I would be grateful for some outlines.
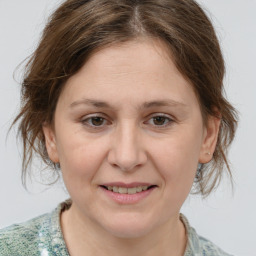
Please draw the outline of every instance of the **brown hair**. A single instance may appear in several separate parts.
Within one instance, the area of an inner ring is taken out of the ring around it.
[[[20,121],[19,130],[23,140],[23,180],[25,184],[25,177],[29,166],[35,153],[40,155],[43,161],[49,166],[58,169],[56,164],[51,162],[47,154],[42,127],[44,123],[52,123],[57,101],[67,79],[80,69],[92,53],[104,47],[114,44],[125,42],[142,36],[161,39],[169,48],[177,67],[184,77],[190,81],[199,100],[204,120],[210,115],[221,115],[221,124],[216,149],[210,163],[203,165],[200,176],[195,180],[195,187],[197,192],[207,195],[219,184],[225,164],[229,173],[232,177],[226,155],[227,149],[234,137],[236,126],[236,111],[224,97],[223,81],[224,71],[224,63],[217,37],[210,21],[204,12],[194,0],[67,0],[54,12],[45,28],[39,45],[27,65],[24,80],[22,86],[22,108],[14,122]]]

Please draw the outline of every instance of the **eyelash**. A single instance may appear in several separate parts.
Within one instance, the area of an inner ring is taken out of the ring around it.
[[[164,124],[162,125],[158,125],[152,124],[152,126],[162,129],[160,128],[164,128],[169,126],[175,121],[168,115],[160,113],[157,113],[155,114],[154,115],[150,117],[149,121],[146,122],[149,122],[150,120],[154,120],[154,118],[164,118]],[[166,122],[167,120],[167,124]]]
[[[86,119],[82,119],[81,123],[86,126],[93,129],[102,129],[108,121],[107,120],[103,115],[99,113],[85,118]],[[164,118],[164,123],[165,124],[161,125],[150,124],[154,127],[159,128],[157,129],[165,128],[169,126],[174,122],[173,118],[172,118],[168,115],[160,113],[155,113],[154,115],[150,115],[152,116],[147,121],[143,123],[149,123],[150,121],[150,120],[154,120],[154,118]],[[97,126],[98,125],[93,125],[92,122],[93,118],[100,118],[104,123],[104,124]]]
[[[94,129],[102,129],[102,126],[104,125],[97,126],[96,124],[96,126],[91,123],[93,119],[94,118],[98,118],[102,119],[105,124],[107,121],[106,117],[105,119],[101,114],[96,114],[91,116],[90,116],[84,119],[81,120],[83,121],[81,121],[83,125],[87,126]]]

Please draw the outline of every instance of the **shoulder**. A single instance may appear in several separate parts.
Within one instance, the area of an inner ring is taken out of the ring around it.
[[[31,255],[35,252],[38,239],[40,235],[40,230],[42,226],[46,227],[49,220],[49,214],[45,214],[43,215],[23,223],[13,225],[6,228],[0,230],[0,256],[21,255]]]
[[[201,247],[202,252],[203,254],[201,255],[214,256],[232,256],[232,255],[225,252],[216,245],[209,240],[201,236],[198,236]]]
[[[53,255],[57,256],[69,256],[69,254],[65,244],[60,224],[60,215],[62,211],[69,208],[71,204],[71,200],[67,200],[59,205],[55,210],[50,213],[46,214],[40,216],[23,223],[13,225],[4,229],[0,230],[0,256],[16,256],[39,255],[45,255],[49,256]]]
[[[190,226],[188,221],[185,216],[181,214],[181,216],[180,217],[186,229],[188,242],[187,245],[186,251],[184,256],[197,256],[201,255],[206,256],[233,256],[225,252],[212,242],[209,240],[197,234],[197,233],[194,228]]]

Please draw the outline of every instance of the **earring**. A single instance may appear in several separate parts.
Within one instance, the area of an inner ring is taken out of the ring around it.
[[[197,172],[196,173],[196,177],[195,177],[197,181],[201,179],[202,175],[202,172],[201,172],[203,165],[202,163],[198,163]]]
[[[206,152],[207,155],[211,155],[211,153],[210,152]]]

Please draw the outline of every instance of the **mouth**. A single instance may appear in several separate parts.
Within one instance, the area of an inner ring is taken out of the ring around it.
[[[151,190],[156,187],[158,186],[156,185],[150,185],[132,186],[126,186],[108,185],[99,185],[104,189],[115,193],[124,194],[137,194],[146,191]]]
[[[106,196],[118,204],[125,205],[133,205],[145,200],[148,196],[149,197],[158,186],[154,184],[137,182],[130,183],[117,182],[113,182],[109,183],[101,184],[99,187],[105,196]]]

